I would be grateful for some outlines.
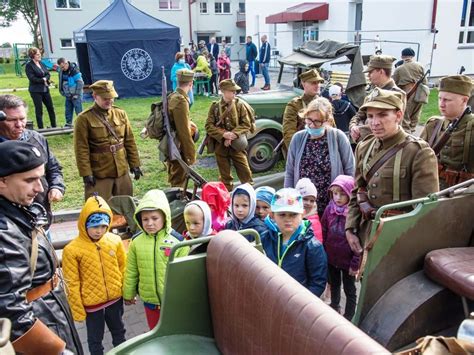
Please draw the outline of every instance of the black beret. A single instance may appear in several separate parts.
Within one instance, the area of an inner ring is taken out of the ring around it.
[[[415,55],[415,51],[411,48],[406,48],[402,50],[401,55],[404,56],[409,56],[414,57]]]
[[[43,149],[39,148],[32,144],[27,142],[15,140],[10,140],[0,144],[0,155],[1,159],[0,166],[0,177],[3,177],[32,170],[41,165],[46,163],[46,155]]]

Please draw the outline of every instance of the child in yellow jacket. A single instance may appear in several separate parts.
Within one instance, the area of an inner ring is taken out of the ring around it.
[[[78,222],[79,235],[64,248],[62,265],[68,291],[67,296],[75,321],[86,321],[88,347],[91,354],[103,354],[104,349],[102,345],[105,323],[111,332],[113,345],[117,346],[125,341],[125,330],[122,318],[124,310],[122,295],[122,288],[126,259],[126,253],[120,237],[112,233],[108,232],[112,217],[112,212],[105,200],[98,196],[92,196],[86,202],[80,214]]]

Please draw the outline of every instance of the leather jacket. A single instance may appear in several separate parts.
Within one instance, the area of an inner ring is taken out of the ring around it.
[[[80,340],[74,325],[69,306],[64,291],[61,286],[30,303],[26,302],[26,291],[41,285],[52,278],[56,270],[57,263],[53,247],[44,234],[38,233],[38,254],[36,268],[32,276],[30,262],[32,245],[31,238],[32,232],[38,220],[37,216],[26,207],[18,206],[0,196],[0,251],[2,249],[0,267],[0,314],[10,319],[12,323],[11,341],[15,341],[29,330],[37,319],[41,320],[46,326],[66,342],[66,348],[77,354],[83,354]]]

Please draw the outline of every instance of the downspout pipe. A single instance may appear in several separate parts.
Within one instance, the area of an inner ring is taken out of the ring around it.
[[[192,29],[192,22],[191,7],[192,3],[196,2],[193,0],[188,0],[188,12],[189,24],[189,28],[190,42],[193,42]]]
[[[51,32],[50,28],[48,10],[47,6],[47,2],[46,0],[42,0],[44,1],[44,5],[46,24],[46,29],[48,34],[48,38],[50,50],[51,55],[54,52],[53,47],[53,45],[51,37]]]
[[[436,29],[436,21],[438,4],[438,0],[433,0],[432,14],[431,23],[431,32],[434,33],[435,33]]]

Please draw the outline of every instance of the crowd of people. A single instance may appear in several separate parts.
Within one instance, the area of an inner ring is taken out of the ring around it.
[[[61,168],[44,138],[36,132],[25,129],[27,110],[26,102],[13,95],[0,95],[0,150],[4,159],[0,167],[0,244],[6,258],[0,267],[0,284],[0,311],[13,321],[12,341],[17,352],[33,347],[44,353],[59,353],[66,348],[78,354],[83,353],[72,320],[86,322],[89,350],[96,355],[103,352],[102,343],[105,323],[111,331],[114,347],[125,340],[124,305],[135,304],[137,295],[144,302],[146,322],[151,330],[158,324],[165,287],[165,275],[171,248],[184,239],[194,239],[215,234],[224,229],[236,230],[253,229],[259,233],[266,256],[319,298],[326,292],[333,308],[341,313],[341,285],[346,295],[344,317],[352,320],[357,303],[356,280],[376,209],[389,203],[419,198],[474,177],[474,116],[467,107],[473,88],[472,80],[468,76],[456,75],[441,78],[439,85],[439,116],[429,119],[419,139],[412,134],[423,105],[422,74],[408,49],[403,51],[404,63],[392,74],[393,57],[377,55],[371,57],[366,70],[372,86],[358,112],[343,96],[344,92],[339,85],[330,86],[327,99],[320,94],[321,75],[314,68],[299,75],[304,94],[288,103],[283,114],[283,137],[287,155],[283,188],[276,191],[268,185],[255,189],[246,154],[247,135],[256,129],[252,107],[235,95],[242,89],[234,79],[224,78],[217,85],[222,96],[210,105],[206,122],[205,147],[215,155],[221,181],[208,183],[202,188],[201,200],[188,203],[184,209],[185,230],[181,235],[172,229],[170,204],[162,190],[150,190],[144,195],[133,215],[140,231],[131,241],[126,252],[119,237],[110,232],[112,213],[107,201],[113,195],[133,195],[132,174],[136,180],[143,176],[138,151],[126,112],[112,104],[118,95],[111,81],[101,80],[91,85],[95,104],[78,114],[74,128],[74,148],[78,170],[84,182],[85,203],[78,219],[79,234],[64,250],[62,276],[50,240],[42,227],[50,223],[50,203],[61,199],[66,191]],[[177,54],[172,79],[175,90],[168,98],[169,118],[181,159],[167,161],[170,186],[184,187],[186,175],[183,163],[193,165],[197,159],[189,106],[197,69],[206,66],[206,75],[214,75],[207,59],[220,49],[212,39],[208,46],[199,42],[198,49]],[[78,82],[78,69],[70,63],[62,62],[64,91],[71,102],[66,104],[72,114]],[[205,243],[179,249],[177,257],[206,251]],[[43,69],[31,60],[46,89],[34,94],[41,99],[49,94]],[[269,46],[263,37],[259,63],[264,64]],[[254,61],[247,64],[251,74],[257,54],[249,38],[247,44]],[[233,187],[232,165],[242,184]],[[387,210],[384,217],[409,211]],[[452,134],[441,144],[446,134]]]

